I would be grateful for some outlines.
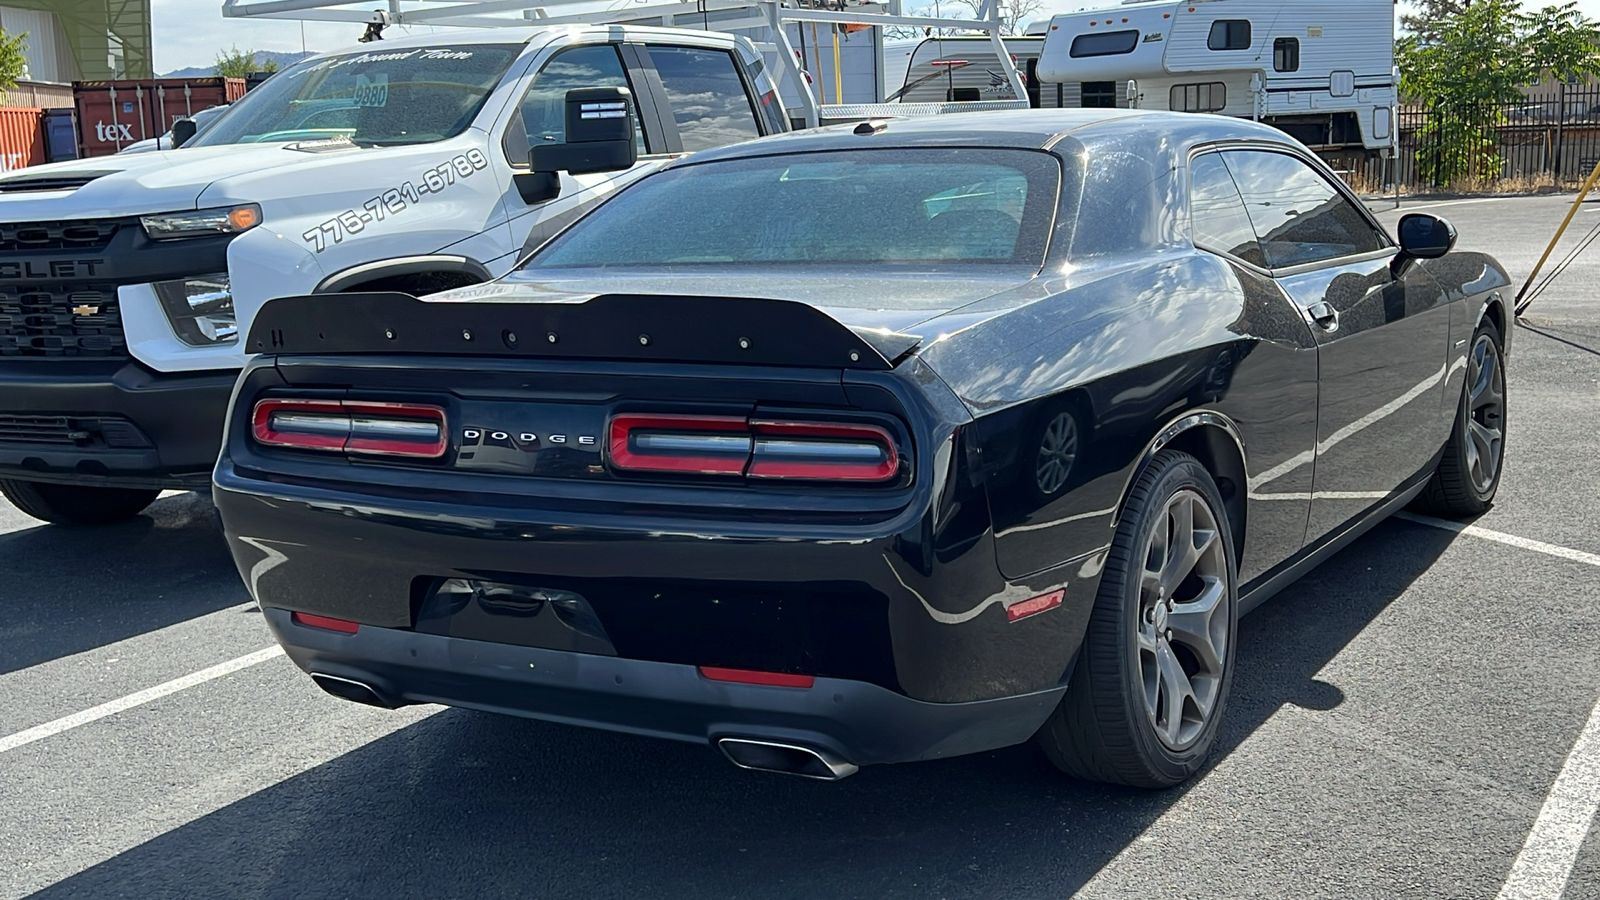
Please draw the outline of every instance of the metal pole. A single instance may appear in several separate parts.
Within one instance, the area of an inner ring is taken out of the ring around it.
[[[1523,301],[1523,298],[1539,272],[1551,254],[1587,195],[1600,177],[1600,162],[1597,162],[1565,217],[1522,287],[1516,297],[1515,314],[1520,317],[1532,300]]]

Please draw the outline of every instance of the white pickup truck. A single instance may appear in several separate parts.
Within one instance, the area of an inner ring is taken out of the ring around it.
[[[748,39],[721,33],[610,25],[551,27],[393,40],[311,58],[269,79],[180,149],[39,166],[0,179],[0,491],[22,510],[47,521],[92,525],[132,517],[166,488],[206,487],[217,454],[223,418],[253,314],[271,297],[390,289],[422,294],[489,280],[508,271],[526,248],[541,242],[619,187],[681,154],[788,130],[774,82]],[[637,162],[625,170],[575,175],[530,172],[530,149],[563,144],[568,90],[625,87],[632,99]]]

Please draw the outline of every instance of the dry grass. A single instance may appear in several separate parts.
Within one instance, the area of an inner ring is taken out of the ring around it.
[[[1558,180],[1548,173],[1534,175],[1516,176],[1484,181],[1474,180],[1458,181],[1442,189],[1427,185],[1400,185],[1398,191],[1399,196],[1442,193],[1468,195],[1525,194],[1574,190],[1581,186],[1581,180]],[[1359,194],[1393,196],[1396,192],[1395,186],[1381,183],[1381,179],[1374,174],[1360,171],[1353,171],[1343,176],[1348,185]]]

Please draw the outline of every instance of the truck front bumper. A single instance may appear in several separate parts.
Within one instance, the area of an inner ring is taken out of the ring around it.
[[[219,451],[225,411],[237,373],[232,371],[161,374],[128,360],[23,360],[0,360],[0,478],[108,487],[192,489],[206,488]]]

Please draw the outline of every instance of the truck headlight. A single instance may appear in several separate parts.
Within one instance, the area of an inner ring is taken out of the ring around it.
[[[141,223],[148,236],[157,240],[171,240],[240,233],[260,223],[262,219],[260,207],[256,204],[244,204],[235,206],[141,216]]]
[[[228,276],[225,272],[156,283],[155,289],[175,333],[184,343],[194,346],[209,346],[237,343],[238,329]]]

